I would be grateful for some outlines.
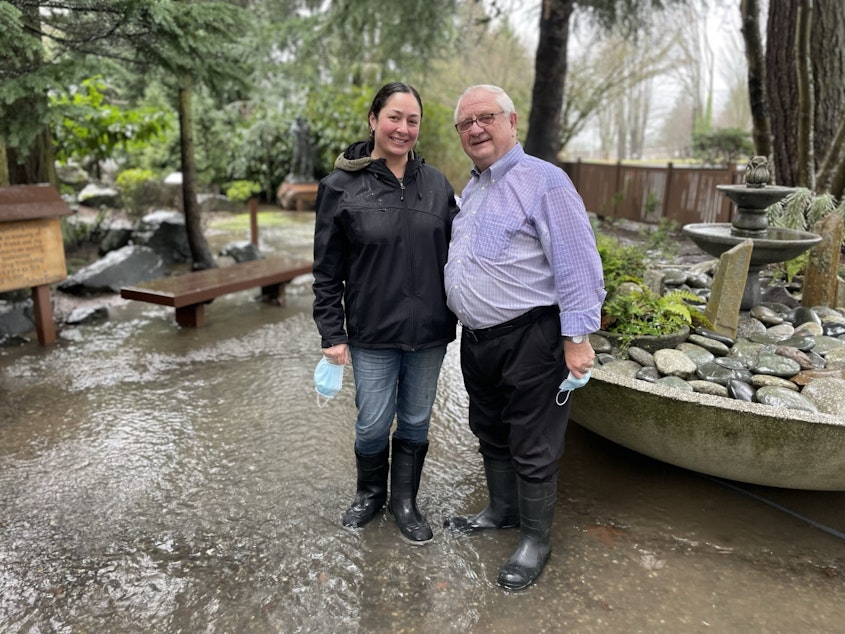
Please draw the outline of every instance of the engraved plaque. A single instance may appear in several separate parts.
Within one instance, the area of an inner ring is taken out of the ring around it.
[[[60,222],[58,218],[42,218],[0,223],[0,292],[29,287],[44,285],[60,281],[67,277],[64,249],[62,240]]]

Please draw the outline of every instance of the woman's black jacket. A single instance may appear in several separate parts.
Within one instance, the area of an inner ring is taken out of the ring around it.
[[[365,348],[395,348],[413,350],[445,344],[456,338],[456,318],[446,306],[443,270],[446,262],[452,220],[458,211],[453,190],[444,175],[411,152],[403,180],[396,178],[382,159],[371,159],[372,143],[361,142],[352,145],[335,163],[336,169],[320,182],[317,195],[314,252],[313,315],[322,339],[322,348],[344,343]]]

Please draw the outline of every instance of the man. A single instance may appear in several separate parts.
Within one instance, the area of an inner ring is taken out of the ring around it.
[[[490,498],[488,505],[478,514],[446,519],[445,526],[462,531],[520,527],[520,544],[497,576],[499,585],[512,591],[526,588],[538,578],[550,554],[550,531],[554,512],[559,460],[562,456],[571,398],[557,405],[558,389],[568,370],[575,379],[583,379],[592,368],[595,356],[587,335],[599,329],[601,305],[605,297],[601,263],[583,202],[566,174],[556,166],[526,154],[517,140],[517,116],[511,98],[498,86],[480,85],[468,88],[458,100],[454,118],[464,151],[475,162],[470,181],[462,192],[462,208],[454,222],[445,277],[447,302],[462,324],[461,367],[469,399],[469,425],[479,441]]]

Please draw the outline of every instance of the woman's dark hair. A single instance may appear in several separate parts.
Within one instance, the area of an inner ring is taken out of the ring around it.
[[[374,97],[369,113],[372,113],[377,119],[380,112],[390,97],[397,93],[408,93],[414,96],[420,107],[420,116],[422,117],[423,111],[423,107],[421,99],[416,89],[409,84],[400,82],[392,82],[383,86]]]

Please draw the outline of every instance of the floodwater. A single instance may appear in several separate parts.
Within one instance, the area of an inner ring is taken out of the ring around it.
[[[439,527],[449,514],[481,508],[487,498],[480,458],[466,423],[467,400],[461,380],[456,343],[450,346],[441,378],[419,504],[435,529],[435,539],[425,547],[408,545],[386,513],[357,533],[340,528],[340,516],[352,498],[355,470],[352,448],[355,411],[349,371],[342,393],[321,410],[312,385],[312,371],[319,358],[319,339],[310,317],[311,295],[307,277],[291,286],[284,309],[253,302],[250,291],[220,298],[206,308],[207,327],[180,331],[169,308],[117,301],[106,324],[62,328],[58,345],[42,349],[35,343],[0,349],[0,632],[310,633],[547,632],[838,632],[845,620],[845,494],[780,490],[719,481],[646,458],[570,424],[561,471],[551,559],[537,585],[521,593],[506,593],[495,584],[496,574],[517,543],[517,531],[455,537]],[[262,234],[262,248],[307,254],[313,215],[291,214],[292,223],[277,234]]]

